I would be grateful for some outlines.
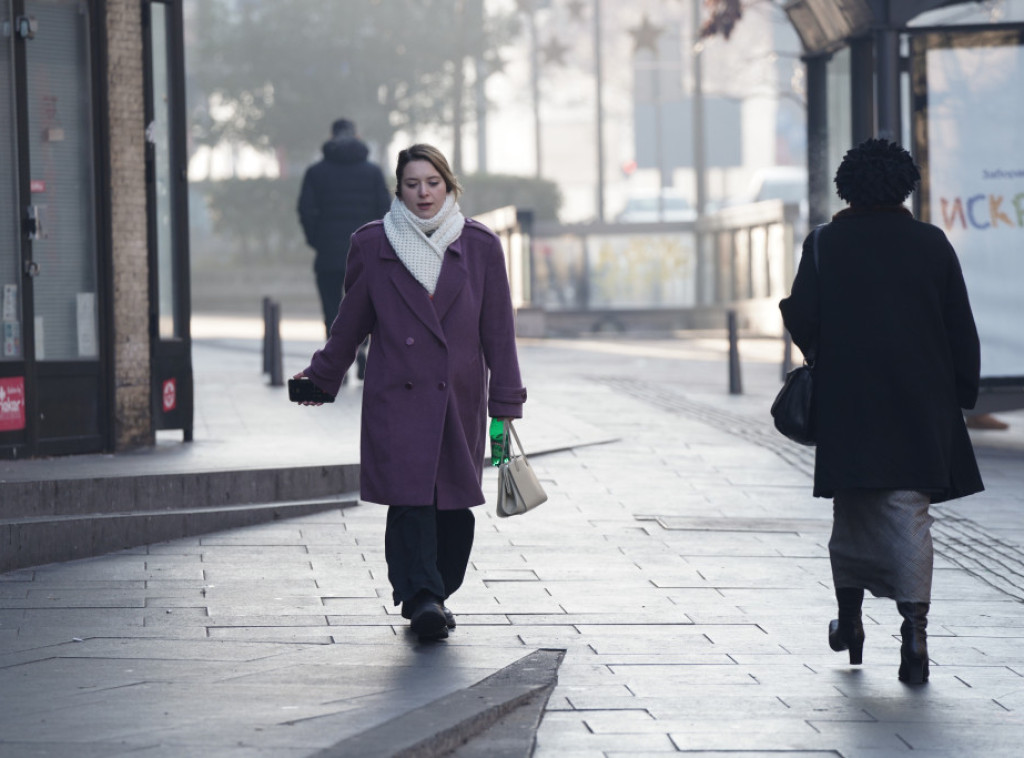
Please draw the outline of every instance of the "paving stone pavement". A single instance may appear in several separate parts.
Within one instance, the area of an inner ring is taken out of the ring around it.
[[[384,508],[368,505],[0,575],[0,756],[307,757],[469,687],[541,648],[566,650],[536,736],[534,756],[781,756],[867,758],[890,756],[1018,756],[1024,734],[1024,413],[1006,413],[1010,431],[974,433],[988,490],[980,496],[935,507],[937,556],[930,630],[931,684],[912,688],[897,682],[899,618],[891,601],[867,598],[865,665],[853,668],[826,643],[826,624],[834,612],[827,553],[830,505],[809,495],[813,451],[788,443],[771,429],[766,409],[779,384],[778,343],[746,339],[741,346],[745,395],[728,396],[725,343],[713,334],[671,340],[523,341],[520,352],[530,396],[519,432],[528,450],[559,450],[530,458],[551,499],[527,517],[498,520],[487,505],[477,509],[477,540],[465,587],[450,600],[459,625],[443,643],[419,644],[391,605],[382,550]],[[165,441],[159,456],[175,465],[208,455],[222,462],[269,448],[275,458],[354,455],[360,386],[354,381],[331,409],[297,409],[246,374],[259,344],[245,338],[207,339],[196,343],[197,441],[182,460]],[[288,342],[286,373],[301,368],[313,342]],[[229,405],[216,398],[214,388],[237,385]],[[459,755],[491,754],[471,742]],[[495,489],[494,470],[485,471],[485,493]]]

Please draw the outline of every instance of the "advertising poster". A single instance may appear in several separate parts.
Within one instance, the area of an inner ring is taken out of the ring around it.
[[[0,381],[0,431],[10,431],[24,429],[26,424],[25,407],[24,377],[2,377]]]
[[[924,123],[918,123],[918,139],[921,125],[925,127],[923,150],[926,183],[923,189],[922,219],[942,228],[959,255],[982,342],[982,378],[1024,377],[1024,205],[1024,97],[1020,96],[1024,73],[1024,53],[1019,32],[1008,34],[959,34],[929,35],[922,49],[926,85]]]

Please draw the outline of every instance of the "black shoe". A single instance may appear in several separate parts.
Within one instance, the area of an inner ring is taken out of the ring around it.
[[[902,638],[901,653],[901,662],[898,675],[900,681],[910,684],[925,684],[929,677],[929,664],[927,646],[927,615],[930,604],[917,602],[897,602],[897,608],[904,620],[901,629]]]
[[[452,629],[456,628],[456,621],[453,612],[446,606],[442,604],[442,611],[445,617],[446,625],[448,629]],[[412,603],[407,603],[403,602],[401,610],[401,616],[406,619],[411,619],[412,615]]]
[[[410,625],[413,631],[423,640],[445,639],[448,635],[448,629],[442,605],[437,598],[425,592],[421,599],[416,603],[412,612]]]

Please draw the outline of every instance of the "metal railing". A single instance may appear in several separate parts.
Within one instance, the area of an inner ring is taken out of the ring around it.
[[[505,206],[482,214],[474,214],[473,218],[493,230],[501,239],[506,256],[507,270],[514,307],[518,309],[531,307],[534,289],[532,257],[533,212],[513,206]]]
[[[806,228],[799,207],[776,200],[722,209],[694,221],[623,224],[536,224],[533,236],[531,306],[543,312],[546,332],[644,329],[655,330],[720,327],[726,310],[736,310],[743,328],[766,334],[782,333],[777,304],[788,292],[797,261],[796,244]]]

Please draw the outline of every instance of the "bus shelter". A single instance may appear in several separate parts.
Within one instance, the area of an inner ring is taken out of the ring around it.
[[[899,141],[910,149],[922,170],[921,186],[912,198],[916,217],[942,228],[959,254],[982,342],[982,391],[978,412],[1024,407],[1024,299],[1018,293],[1024,274],[1024,137],[1019,125],[1024,117],[1024,2],[1009,0],[994,5],[950,0],[791,0],[785,8],[803,43],[807,77],[809,215],[811,224],[821,224],[842,207],[830,182],[846,149],[872,136]]]

